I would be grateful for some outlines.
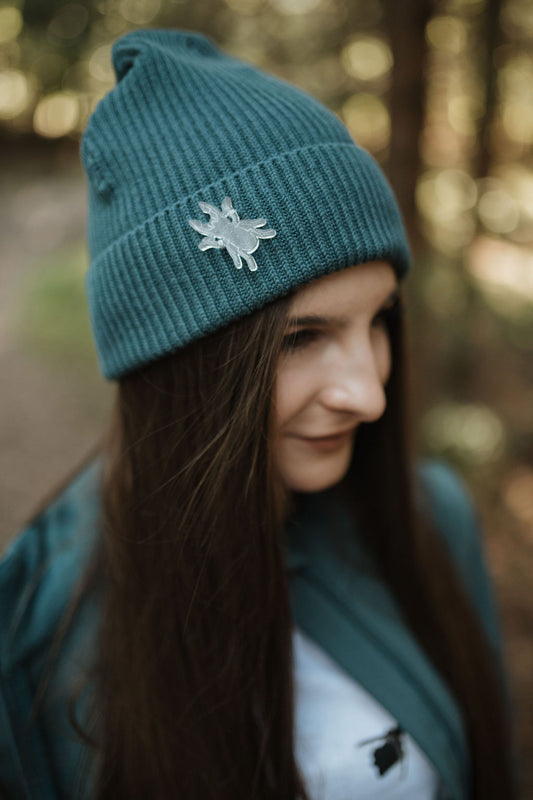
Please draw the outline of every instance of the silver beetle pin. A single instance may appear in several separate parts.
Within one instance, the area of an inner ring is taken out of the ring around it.
[[[250,271],[257,271],[258,265],[251,254],[257,250],[260,239],[274,238],[277,232],[273,229],[258,230],[267,223],[265,218],[241,220],[237,212],[234,208],[230,197],[226,196],[223,200],[220,209],[208,203],[200,201],[198,206],[211,217],[208,222],[190,219],[188,221],[192,228],[205,237],[198,244],[199,249],[204,251],[210,248],[226,248],[237,268],[242,269],[242,257],[247,263]]]

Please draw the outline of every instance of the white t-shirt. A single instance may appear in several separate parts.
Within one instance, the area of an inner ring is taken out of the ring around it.
[[[391,800],[434,800],[438,796],[439,776],[423,752],[406,731],[401,731],[392,737],[387,747],[379,752],[387,743],[386,734],[399,727],[399,723],[360,685],[356,682],[320,647],[299,629],[293,628],[295,684],[295,746],[297,762],[312,800],[371,800],[375,798]],[[383,775],[374,761],[374,754],[377,749],[378,762],[382,765]],[[375,738],[373,742],[361,745],[361,741]]]

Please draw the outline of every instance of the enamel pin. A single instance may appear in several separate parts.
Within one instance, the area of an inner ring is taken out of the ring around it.
[[[226,248],[237,268],[242,269],[242,257],[247,262],[250,271],[257,271],[258,265],[251,254],[257,250],[260,239],[266,239],[275,237],[277,232],[273,229],[258,230],[266,224],[266,219],[262,218],[241,220],[233,206],[231,198],[226,196],[223,200],[220,209],[208,203],[200,201],[199,208],[211,217],[207,222],[190,219],[188,221],[192,228],[205,237],[198,244],[199,249],[204,251],[210,248]]]

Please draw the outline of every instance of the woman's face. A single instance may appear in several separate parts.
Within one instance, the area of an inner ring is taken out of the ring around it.
[[[277,371],[275,401],[274,458],[285,488],[302,492],[321,491],[339,482],[347,471],[351,458],[356,428],[362,422],[374,422],[384,413],[386,402],[384,387],[389,377],[391,366],[390,345],[383,312],[393,305],[398,295],[398,284],[394,269],[386,262],[371,262],[354,266],[318,279],[298,290],[290,306],[286,334]]]

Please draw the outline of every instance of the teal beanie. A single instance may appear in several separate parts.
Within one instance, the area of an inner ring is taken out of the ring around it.
[[[100,368],[106,379],[115,379],[204,336],[323,275],[357,264],[375,260],[389,260],[401,280],[409,268],[410,256],[400,213],[390,186],[373,157],[355,144],[346,128],[333,112],[301,89],[246,62],[223,53],[209,37],[191,31],[138,29],[116,40],[111,51],[117,85],[96,105],[81,140],[81,157],[88,179],[88,245],[90,261],[86,277],[87,300]]]

